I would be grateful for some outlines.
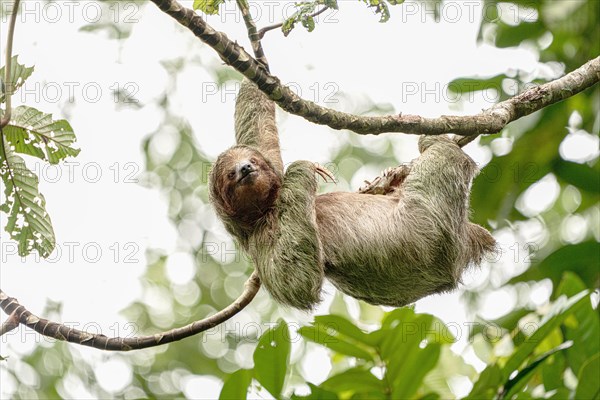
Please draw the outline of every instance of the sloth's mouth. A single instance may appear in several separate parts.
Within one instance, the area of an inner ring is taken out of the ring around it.
[[[258,171],[254,170],[252,170],[243,175],[238,181],[238,183],[242,183],[245,181],[258,174]]]

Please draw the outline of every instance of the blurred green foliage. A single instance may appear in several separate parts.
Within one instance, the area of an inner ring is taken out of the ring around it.
[[[597,137],[600,124],[600,88],[596,86],[507,127],[501,135],[481,138],[492,157],[472,186],[472,219],[498,233],[519,236],[529,225],[542,226],[538,241],[527,239],[499,252],[512,255],[525,267],[515,276],[497,278],[491,272],[486,280],[462,295],[474,319],[469,331],[467,349],[459,353],[452,347],[458,340],[456,332],[433,315],[416,313],[410,307],[388,311],[362,303],[352,312],[340,294],[336,294],[328,314],[309,319],[304,315],[279,308],[262,292],[238,318],[199,337],[157,348],[118,356],[132,368],[132,382],[121,390],[109,393],[96,382],[90,364],[73,346],[62,343],[43,343],[19,361],[18,367],[7,371],[16,381],[15,399],[64,397],[73,383],[83,385],[94,398],[185,398],[185,384],[195,377],[211,378],[221,384],[220,399],[268,397],[302,399],[443,399],[457,397],[456,382],[469,389],[458,395],[471,399],[600,398],[600,323],[597,309],[600,280],[599,208],[600,166],[597,154],[593,159],[580,161],[561,156],[561,143],[577,132]],[[186,122],[166,112],[162,126],[143,141],[147,165],[147,183],[168,197],[170,218],[180,231],[181,245],[195,257],[198,267],[195,279],[184,285],[171,283],[164,270],[169,255],[150,249],[144,288],[170,304],[169,319],[141,301],[131,305],[125,313],[146,334],[208,316],[233,301],[253,267],[240,255],[224,260],[209,255],[207,244],[217,241],[212,234],[214,215],[207,205],[206,176],[211,161],[201,152]],[[569,72],[600,54],[600,1],[498,1],[485,0],[485,13],[478,40],[499,47],[525,46],[538,52],[540,61]],[[353,137],[339,151],[333,163],[339,166],[340,180],[349,182],[360,165],[377,170],[395,163],[391,143],[375,156],[360,145],[360,141]],[[545,78],[519,70],[488,78],[463,77],[451,83],[452,90],[459,93],[492,89],[499,91],[499,101],[513,95],[502,88],[516,85],[520,90]],[[556,200],[542,211],[529,210],[519,202],[543,179],[553,178],[560,189]],[[514,309],[493,321],[479,316],[487,293],[510,289],[516,298]],[[303,362],[316,349],[327,349],[332,370],[324,382],[309,382]],[[178,147],[168,161],[154,155],[150,145],[160,132],[168,131],[177,139]],[[540,282],[551,282],[551,295],[540,305],[531,301],[530,295]],[[204,240],[192,241],[185,233],[189,224],[200,227]],[[221,83],[232,77],[227,68],[215,67],[214,79]],[[174,81],[185,62],[164,63]],[[497,141],[511,139],[510,151],[494,152]],[[582,221],[577,236],[568,229],[573,220]],[[218,6],[219,1],[195,1],[196,7]],[[168,111],[169,88],[160,102]],[[469,362],[474,354],[484,366],[475,367]],[[45,315],[56,317],[58,310],[47,309]]]

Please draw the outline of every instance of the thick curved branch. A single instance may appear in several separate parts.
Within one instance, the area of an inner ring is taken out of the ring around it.
[[[1,330],[5,333],[15,328],[18,324],[22,324],[32,329],[42,335],[77,344],[92,347],[103,350],[124,351],[134,350],[157,346],[177,341],[200,333],[218,325],[231,318],[248,305],[256,295],[260,287],[260,281],[255,271],[246,281],[243,293],[230,305],[210,317],[194,322],[183,327],[152,335],[127,338],[117,337],[110,338],[101,334],[92,334],[41,318],[33,314],[17,302],[15,298],[10,297],[0,290],[0,308],[9,315],[9,319],[4,324]]]
[[[438,118],[426,118],[415,115],[358,116],[326,108],[302,99],[286,86],[282,85],[278,78],[272,75],[253,58],[240,46],[228,38],[224,33],[216,31],[192,10],[184,7],[175,0],[151,0],[163,11],[185,26],[201,40],[213,48],[224,61],[252,81],[285,111],[302,117],[314,123],[328,126],[334,129],[347,129],[360,134],[378,134],[388,132],[397,132],[434,135],[450,133],[466,136],[499,133],[508,123],[572,96],[596,84],[600,79],[600,56],[594,59],[561,78],[528,90],[479,114],[468,116],[442,116]]]

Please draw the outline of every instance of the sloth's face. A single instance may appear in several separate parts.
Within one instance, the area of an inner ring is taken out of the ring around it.
[[[245,146],[235,146],[220,155],[211,172],[211,193],[214,201],[231,217],[241,222],[250,223],[254,222],[264,215],[273,205],[281,184],[281,180],[268,162],[259,151]]]

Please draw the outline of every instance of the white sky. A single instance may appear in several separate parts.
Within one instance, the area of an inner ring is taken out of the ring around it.
[[[40,190],[45,195],[62,255],[54,255],[54,263],[29,257],[25,262],[13,254],[15,247],[2,232],[0,288],[38,314],[48,299],[63,302],[61,321],[98,324],[107,336],[117,333],[109,327],[126,322],[118,312],[142,295],[138,279],[145,271],[144,249],[148,246],[163,248],[171,255],[177,251],[177,233],[168,219],[166,199],[156,192],[125,181],[126,174],[144,170],[140,141],[158,127],[163,112],[152,104],[139,110],[116,108],[110,89],[130,84],[138,89],[136,96],[145,104],[160,96],[168,82],[161,60],[183,57],[202,60],[208,66],[221,63],[213,50],[201,44],[151,3],[140,10],[121,2],[112,17],[136,21],[131,38],[122,43],[106,40],[103,34],[77,32],[85,17],[92,21],[98,8],[89,2],[54,3],[24,1],[29,12],[19,19],[13,51],[25,65],[35,64],[36,72],[27,82],[26,89],[14,97],[14,103],[34,106],[59,118],[68,118],[76,133],[82,152],[71,169],[63,167],[56,179],[56,169],[39,164],[37,170],[42,172]],[[511,68],[541,74],[535,51],[524,49],[503,50],[475,44],[480,22],[480,3],[476,1],[449,2],[438,24],[420,4],[411,3],[391,8],[392,19],[384,25],[359,1],[340,1],[340,11],[323,13],[312,35],[299,26],[286,38],[278,31],[268,32],[263,42],[273,73],[286,82],[294,82],[305,98],[322,103],[335,87],[352,98],[392,104],[397,112],[434,116],[446,113],[475,113],[490,105],[478,97],[460,106],[445,101],[443,86],[456,77],[477,75],[492,76]],[[213,81],[209,73],[191,64],[183,73],[170,100],[173,109],[189,120],[201,149],[213,157],[233,144],[232,120],[234,96],[217,94],[202,96],[202,88]],[[348,136],[279,112],[284,162],[304,158],[325,163]],[[418,303],[417,311],[432,312],[446,321],[462,323],[468,320],[456,294],[426,298]],[[232,13],[234,2],[227,2],[228,15],[208,17],[208,22],[249,49],[240,17]],[[291,11],[285,3],[263,2],[262,14],[255,19],[259,27],[278,22]],[[36,345],[33,340],[17,340],[9,335],[2,338],[3,352],[26,351]],[[417,154],[413,137],[396,135],[398,152],[408,160]],[[477,161],[485,161],[490,155],[473,143],[466,149]],[[4,42],[7,25],[3,19],[0,33]],[[82,349],[82,354],[97,354],[96,350]],[[169,152],[169,138],[163,144],[163,151]],[[133,263],[123,262],[128,254],[133,256]],[[378,138],[363,140],[376,146]],[[73,99],[69,99],[69,87],[73,88]],[[102,93],[95,102],[98,87]],[[102,255],[94,260],[98,248]],[[101,371],[111,371],[105,364]],[[4,227],[5,216],[0,215]]]

